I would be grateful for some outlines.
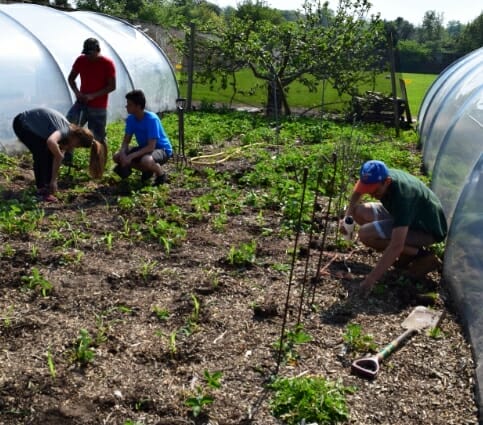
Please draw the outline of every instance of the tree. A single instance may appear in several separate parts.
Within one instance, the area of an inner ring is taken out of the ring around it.
[[[228,75],[233,75],[234,70],[245,66],[251,70],[255,78],[263,82],[267,89],[267,111],[281,111],[282,104],[286,114],[291,114],[287,100],[288,85],[297,79],[311,90],[315,90],[322,79],[328,80],[342,93],[354,93],[358,82],[364,72],[374,66],[377,49],[377,44],[384,36],[382,24],[378,16],[367,19],[370,3],[366,0],[341,0],[335,14],[329,10],[327,2],[322,5],[317,1],[307,1],[295,22],[284,21],[277,23],[278,15],[260,3],[250,3],[249,8],[245,8],[239,17],[236,13],[227,20],[225,25],[218,28],[210,44],[210,53],[204,56],[208,59],[202,64],[206,75],[225,75],[225,81]]]
[[[384,24],[385,30],[387,34],[392,33],[394,43],[397,44],[399,40],[407,40],[414,39],[416,35],[416,30],[413,24],[399,16],[396,20],[392,21],[385,21]]]
[[[467,25],[464,29],[460,39],[458,43],[459,48],[462,54],[465,54],[477,49],[483,45],[483,11],[476,19]]]

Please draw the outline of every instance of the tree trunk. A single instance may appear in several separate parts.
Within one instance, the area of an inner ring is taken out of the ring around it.
[[[272,82],[274,81],[268,83],[267,98],[267,102],[266,115],[270,117],[276,118],[280,116],[282,112],[282,104],[286,116],[291,114],[290,108],[287,102],[285,94],[279,82]]]

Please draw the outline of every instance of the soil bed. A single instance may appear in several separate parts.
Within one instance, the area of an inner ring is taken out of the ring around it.
[[[229,216],[224,232],[213,230],[210,211],[202,219],[186,221],[187,238],[167,254],[162,244],[135,236],[121,237],[126,222],[136,222],[143,211],[120,209],[118,197],[128,194],[122,184],[106,181],[78,194],[63,190],[58,204],[44,204],[45,214],[38,229],[30,234],[2,234],[0,266],[1,312],[0,333],[1,352],[0,423],[5,424],[227,424],[279,424],[269,411],[270,392],[264,388],[277,363],[273,345],[280,336],[290,269],[274,265],[290,265],[294,239],[278,237],[264,230],[280,228],[281,213],[275,210],[265,213],[261,224],[257,212],[246,208],[241,215]],[[280,365],[280,376],[319,375],[358,389],[346,397],[351,416],[349,423],[362,425],[379,424],[477,424],[477,411],[473,397],[474,369],[471,352],[440,275],[434,272],[425,281],[400,283],[400,271],[392,270],[385,276],[383,289],[364,300],[357,295],[357,285],[379,256],[356,241],[353,247],[342,252],[330,249],[334,241],[328,240],[326,252],[308,248],[308,235],[301,235],[299,244],[309,256],[308,277],[313,277],[320,254],[323,262],[319,281],[305,287],[313,297],[315,308],[305,298],[301,320],[312,341],[297,347],[298,360]],[[362,354],[344,351],[343,336],[349,323],[358,323],[380,348],[404,331],[400,325],[416,304],[428,303],[445,312],[440,339],[420,333],[383,363],[379,377],[368,382],[350,374],[350,363]],[[193,418],[185,402],[203,382],[204,371],[222,371],[221,389],[212,391],[214,402],[197,418]],[[295,263],[287,320],[290,327],[296,323],[307,258],[302,254]],[[32,179],[29,164],[15,175],[0,177],[3,200],[23,196]],[[168,203],[190,211],[192,198],[203,190],[187,189],[173,177],[170,184],[159,189],[168,193]],[[230,247],[257,240],[256,262],[246,267],[234,267],[226,260]],[[83,328],[96,340],[93,359],[82,365],[72,360],[76,339]],[[54,288],[45,298],[36,290],[27,290],[25,277],[35,268]],[[219,171],[242,172],[246,164],[230,161],[219,166]],[[52,232],[53,224],[63,222],[61,243]],[[48,353],[55,366],[55,379],[48,365]],[[198,318],[193,319],[195,299],[199,304]],[[155,311],[169,311],[163,321]],[[111,247],[107,242],[108,234],[113,236]],[[421,295],[433,292],[437,297]]]

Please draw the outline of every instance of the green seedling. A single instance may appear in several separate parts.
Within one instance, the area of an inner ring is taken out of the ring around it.
[[[76,265],[80,264],[84,256],[84,255],[83,251],[75,249],[71,250],[70,250],[62,252],[60,262],[61,265],[65,265],[72,264]]]
[[[435,327],[427,330],[427,335],[430,337],[434,339],[441,339],[445,337],[444,333],[442,331],[439,327]]]
[[[5,243],[3,246],[3,251],[1,256],[5,258],[11,258],[15,255],[16,251],[9,243]]]
[[[106,246],[107,251],[112,251],[113,245],[113,234],[110,232],[106,232],[102,239]]]
[[[157,306],[153,306],[152,310],[153,312],[160,321],[165,321],[169,319],[170,314],[169,310],[165,309],[166,308],[161,308]]]
[[[374,343],[373,336],[371,335],[362,334],[361,326],[358,324],[349,323],[343,336],[343,339],[349,351],[362,352],[362,353],[369,352],[375,352],[377,349],[377,345]]]
[[[296,346],[312,341],[312,337],[304,331],[302,324],[298,324],[293,330],[285,331],[284,336],[280,342],[280,339],[272,345],[277,352],[281,351],[284,359],[288,362],[293,362],[297,360],[299,356],[296,350]]]
[[[55,380],[56,376],[56,370],[54,362],[50,349],[48,349],[46,353],[47,361],[47,363],[50,375],[53,380]]]
[[[13,314],[12,314],[14,310],[14,306],[13,305],[9,305],[7,309],[2,318],[4,327],[7,328],[11,326]]]
[[[86,329],[81,329],[77,338],[73,352],[73,361],[78,363],[82,366],[86,365],[94,359],[95,353],[93,347],[93,341],[89,333]]]
[[[251,265],[255,262],[257,245],[255,240],[248,243],[241,244],[238,248],[232,246],[227,256],[228,264],[236,266],[246,266]]]
[[[140,269],[140,275],[143,281],[146,282],[150,279],[149,278],[153,273],[158,265],[158,262],[154,260],[147,260],[142,262]]]
[[[179,331],[175,330],[171,332],[169,336],[169,350],[172,358],[174,357],[177,351],[176,342],[177,332]]]
[[[220,371],[216,371],[212,373],[211,373],[207,370],[204,371],[204,376],[207,386],[212,389],[217,389],[221,388],[221,384],[220,381],[222,377],[223,373]]]
[[[341,382],[332,382],[320,377],[303,377],[295,378],[278,378],[268,387],[275,392],[275,393],[269,404],[272,415],[282,420],[288,425],[297,425],[303,423],[332,424],[346,422],[349,418],[349,411],[346,400],[345,394],[355,392],[355,387],[344,387]]]
[[[49,295],[53,288],[53,286],[48,280],[43,277],[38,269],[34,267],[31,271],[31,274],[27,276],[22,276],[22,281],[26,282],[26,288],[31,290],[35,290],[39,289],[41,296],[45,297]]]
[[[168,335],[167,335],[163,332],[160,330],[156,330],[155,332],[156,336],[160,337],[167,340],[170,356],[172,359],[175,357],[177,350],[176,342],[177,340],[177,335],[179,331],[177,329],[173,331]]]
[[[197,324],[199,320],[200,309],[200,305],[199,301],[195,295],[193,294],[191,294],[191,298],[193,302],[193,309],[190,316],[189,321],[194,323]]]
[[[37,260],[39,256],[39,249],[37,245],[33,244],[31,245],[30,246],[30,256],[33,261]]]
[[[222,232],[225,230],[228,219],[227,215],[225,213],[221,213],[213,217],[211,224],[212,223],[213,230],[216,232]]]
[[[282,263],[277,263],[270,266],[275,270],[281,272],[289,272],[291,267],[290,264]]]
[[[214,396],[207,390],[212,390],[221,388],[221,384],[220,381],[222,377],[222,371],[217,371],[211,374],[208,370],[204,371],[205,384],[196,386],[193,396],[186,398],[185,405],[191,408],[191,412],[194,418],[198,417],[205,408],[207,406],[214,402]]]

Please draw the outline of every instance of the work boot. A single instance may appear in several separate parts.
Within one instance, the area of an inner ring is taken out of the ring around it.
[[[145,184],[152,178],[153,174],[153,172],[149,171],[143,171],[141,175],[141,181],[144,185]]]
[[[158,186],[164,184],[168,182],[168,178],[166,174],[162,174],[158,176],[157,176],[154,181],[153,186]]]
[[[397,260],[392,266],[396,269],[406,269],[413,260],[415,260],[415,256],[411,255],[401,254]]]
[[[132,171],[130,167],[121,167],[119,164],[115,166],[113,170],[117,175],[123,179],[129,177]]]
[[[427,275],[431,271],[439,270],[442,264],[441,260],[432,252],[423,250],[421,250],[416,257],[410,264],[405,274],[409,277],[413,279],[420,279]]]

